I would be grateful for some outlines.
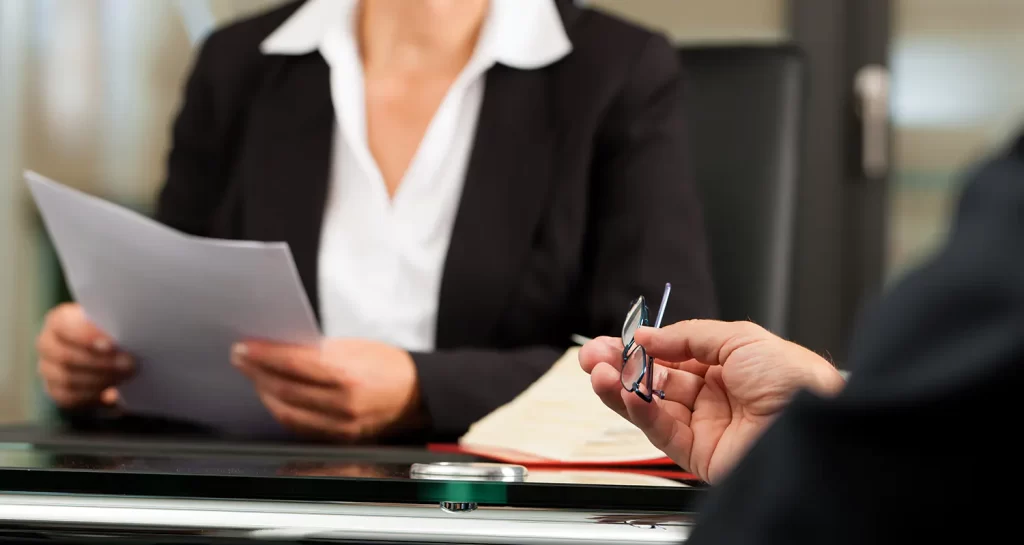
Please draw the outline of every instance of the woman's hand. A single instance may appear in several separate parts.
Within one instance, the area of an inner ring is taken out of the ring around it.
[[[822,395],[833,395],[841,390],[845,382],[834,366],[807,349],[779,338],[751,322],[725,322],[694,320],[675,324],[660,329],[642,328],[634,337],[656,359],[653,388],[665,391],[665,397],[649,404],[620,386],[622,343],[618,338],[598,338],[581,349],[579,357],[583,369],[591,374],[593,388],[603,402],[643,430],[651,442],[681,466],[707,482],[715,483],[725,476],[798,390],[806,388]]]
[[[112,340],[89,321],[78,304],[63,304],[50,311],[47,316],[42,330],[37,339],[37,349],[39,356],[38,371],[43,379],[45,390],[59,407],[67,409],[81,408],[97,405],[112,405],[118,400],[115,386],[131,376],[135,364],[130,356],[116,349]]]
[[[423,412],[420,402],[416,367],[410,355],[403,350],[381,343],[371,341],[330,339],[325,341],[318,347],[302,347],[259,342],[247,342],[236,345],[231,362],[252,381],[263,403],[280,423],[298,434],[313,438],[352,442],[369,439],[422,425]]]

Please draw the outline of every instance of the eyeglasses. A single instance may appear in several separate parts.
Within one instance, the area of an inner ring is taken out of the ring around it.
[[[634,334],[640,327],[649,325],[648,318],[648,310],[644,297],[640,296],[632,302],[624,322],[621,336],[624,347],[622,355],[622,367],[620,381],[623,387],[628,391],[636,393],[639,397],[648,403],[652,402],[654,396],[664,399],[665,393],[660,390],[653,390],[653,357],[648,357],[645,348],[635,342]],[[663,318],[664,312],[671,289],[671,285],[667,283],[663,295],[658,311],[654,327],[659,328]]]

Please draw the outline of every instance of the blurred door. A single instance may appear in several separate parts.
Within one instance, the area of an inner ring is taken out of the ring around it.
[[[638,22],[666,32],[679,43],[751,43],[794,42],[803,49],[808,66],[806,138],[798,205],[789,338],[843,363],[852,325],[865,302],[880,291],[885,272],[887,189],[891,163],[889,61],[890,0],[592,0],[589,4],[630,17]]]
[[[887,221],[887,193],[892,161],[891,128],[891,90],[889,56],[892,1],[888,0],[790,0],[790,26],[793,38],[805,51],[810,75],[807,123],[799,209],[792,338],[818,352],[830,355],[841,367],[846,360],[850,335],[865,304],[881,292],[884,277]]]
[[[809,139],[807,143],[800,247],[798,289],[811,296],[802,298],[795,309],[795,337],[818,350],[843,347],[837,357],[844,359],[850,331],[861,308],[890,282],[931,255],[944,241],[967,169],[1008,144],[1024,127],[1024,3],[1019,0],[791,0],[792,38],[805,47],[812,70]],[[812,300],[814,296],[837,302],[833,309]]]

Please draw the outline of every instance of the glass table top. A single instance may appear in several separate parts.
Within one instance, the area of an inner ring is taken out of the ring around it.
[[[296,446],[292,445],[240,445],[194,441],[155,441],[78,437],[73,440],[23,438],[0,434],[0,493],[51,493],[245,500],[366,502],[391,503],[468,502],[494,506],[588,509],[639,509],[647,511],[691,511],[703,496],[706,486],[675,467],[611,468],[529,467],[521,481],[466,480],[454,477],[424,477],[410,473],[413,464],[447,462],[461,463],[485,461],[467,455],[434,453],[421,448]]]

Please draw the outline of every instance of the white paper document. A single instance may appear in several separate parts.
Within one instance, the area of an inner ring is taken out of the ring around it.
[[[208,239],[183,234],[137,213],[69,188],[30,171],[24,174],[55,247],[71,293],[91,320],[137,360],[138,373],[118,389],[130,412],[188,420],[216,428],[224,433],[251,436],[274,436],[284,433],[260,402],[251,382],[230,364],[230,348],[237,341],[256,339],[295,344],[318,343],[321,334],[287,244]]]

